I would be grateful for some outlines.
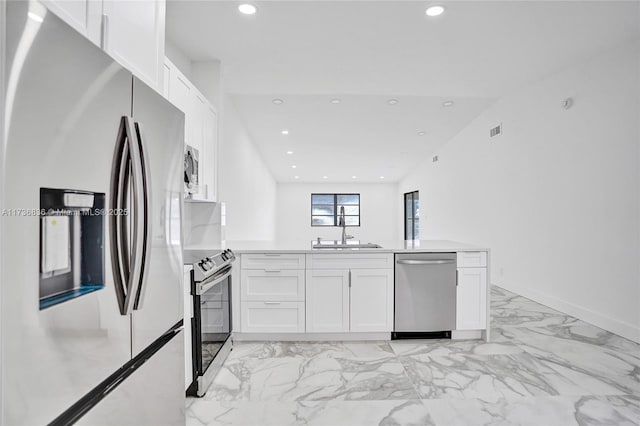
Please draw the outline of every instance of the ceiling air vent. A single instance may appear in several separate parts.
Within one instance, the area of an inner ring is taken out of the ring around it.
[[[496,126],[491,128],[490,131],[490,137],[494,137],[497,136],[502,135],[502,123],[501,123]]]

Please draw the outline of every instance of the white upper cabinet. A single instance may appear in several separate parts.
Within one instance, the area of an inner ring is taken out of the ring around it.
[[[122,65],[158,92],[163,91],[165,23],[166,2],[163,0],[46,0],[42,2],[50,10],[92,42],[103,49]]]
[[[203,132],[203,141],[202,152],[204,165],[205,164],[210,166],[203,168],[204,195],[207,200],[212,201],[217,201],[217,173],[216,160],[218,157],[218,124],[217,113],[210,104],[204,106],[202,118]]]
[[[101,47],[101,30],[102,8],[102,0],[44,0],[42,3],[52,12],[62,19],[96,45]]]
[[[162,1],[137,1],[103,0],[103,48],[114,58],[150,86],[158,91],[162,91],[164,58],[165,22],[166,3]]]
[[[164,73],[163,96],[185,113],[185,138],[184,143],[198,151],[198,186],[195,192],[191,194],[190,200],[213,202],[217,201],[217,168],[218,146],[218,121],[217,112],[206,98],[191,82],[169,59],[165,58],[163,66]]]

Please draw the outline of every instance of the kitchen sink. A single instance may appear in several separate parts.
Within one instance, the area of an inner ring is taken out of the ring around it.
[[[382,246],[378,244],[372,243],[348,242],[345,245],[338,241],[321,241],[320,243],[316,242],[317,241],[312,242],[312,249],[367,249],[382,248]]]

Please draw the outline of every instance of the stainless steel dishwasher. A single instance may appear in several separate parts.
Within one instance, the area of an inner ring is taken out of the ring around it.
[[[426,338],[450,338],[456,322],[456,292],[457,278],[456,253],[408,253],[395,255],[395,288],[394,331],[391,339]]]

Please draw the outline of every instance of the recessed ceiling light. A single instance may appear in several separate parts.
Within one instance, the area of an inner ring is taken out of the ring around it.
[[[330,102],[333,104],[337,104],[341,103],[341,99],[337,98],[334,98],[333,100],[332,98]]]
[[[356,179],[358,177],[354,175],[353,177],[352,175],[352,179]]]
[[[298,167],[295,165],[290,166],[294,169],[295,169]]]
[[[293,153],[293,151],[288,151],[286,152],[288,155],[292,155]]]
[[[380,179],[385,179],[385,177],[384,176],[380,176]]]
[[[399,101],[396,99],[390,99],[386,102],[390,105],[396,105]]]
[[[417,134],[420,136],[423,136],[427,133],[424,131],[419,131]]]
[[[280,132],[284,135],[288,135],[289,133],[289,131],[285,129]]]
[[[328,179],[328,176],[324,176],[321,178],[325,179]]]
[[[441,104],[445,107],[450,107],[454,105],[454,102],[452,101],[446,101]]]
[[[297,176],[294,176],[294,179],[299,179],[299,176],[295,175]]]
[[[238,6],[238,10],[243,14],[247,15],[251,15],[256,14],[257,10],[256,6],[246,3],[248,4],[241,4]]]
[[[441,15],[444,11],[445,10],[443,6],[438,5],[434,5],[429,7],[426,9],[426,15],[433,17]]]
[[[277,98],[272,100],[272,103],[276,105],[280,105],[284,103],[285,102],[281,99]]]

